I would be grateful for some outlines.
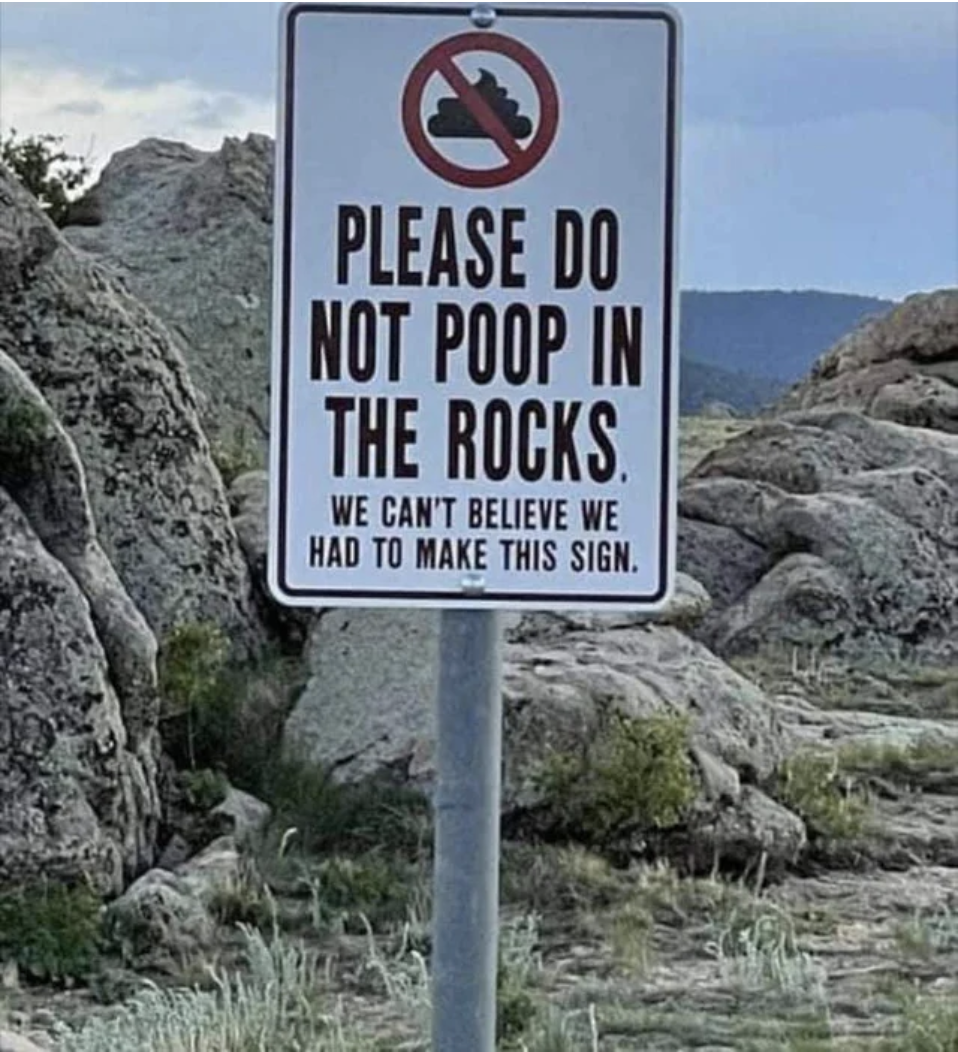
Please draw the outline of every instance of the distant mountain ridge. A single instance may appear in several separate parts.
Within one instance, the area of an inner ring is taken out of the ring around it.
[[[867,319],[886,313],[895,305],[893,301],[872,297],[813,291],[760,290],[721,292],[690,290],[682,293],[680,345],[682,358],[680,407],[683,413],[694,412],[710,399],[725,402],[742,412],[752,412],[778,397],[787,386],[806,376],[815,360],[841,338]]]

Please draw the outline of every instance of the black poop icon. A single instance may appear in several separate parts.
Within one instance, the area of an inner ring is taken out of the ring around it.
[[[428,121],[428,131],[434,138],[493,138],[482,126],[460,97],[440,98],[437,112]],[[508,98],[508,90],[500,87],[495,76],[485,69],[480,69],[480,79],[472,86],[497,116],[512,137],[519,141],[532,135],[533,127],[529,118],[519,115],[519,104]]]

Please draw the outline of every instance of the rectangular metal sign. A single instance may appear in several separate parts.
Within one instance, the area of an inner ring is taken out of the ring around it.
[[[674,571],[676,429],[678,21],[667,7],[586,5],[293,4],[284,11],[278,140],[269,577],[274,596],[285,605],[425,606],[655,609],[670,593]]]

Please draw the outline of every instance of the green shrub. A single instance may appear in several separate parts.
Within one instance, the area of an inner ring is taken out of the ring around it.
[[[539,1014],[539,1008],[533,993],[541,971],[541,960],[536,951],[538,940],[538,928],[536,919],[531,916],[502,925],[500,935],[498,954],[496,1001],[497,1009],[496,1030],[497,1042],[506,1047],[514,1047],[516,1042],[526,1034]]]
[[[784,804],[799,815],[806,823],[812,837],[829,840],[851,839],[863,833],[870,808],[868,798],[855,780],[843,772],[837,756],[803,751],[785,762],[779,772],[777,794]]]
[[[299,851],[314,855],[348,854],[359,855],[374,851],[415,859],[422,855],[431,841],[429,804],[423,794],[404,787],[376,782],[341,784],[335,781],[332,773],[306,760],[278,758],[265,770],[259,793],[274,809],[273,829],[296,829],[294,844]]]
[[[191,809],[205,813],[214,809],[225,800],[228,792],[229,782],[223,773],[207,768],[185,772],[181,777],[186,791],[186,801]]]
[[[0,957],[14,960],[23,973],[35,980],[63,983],[87,977],[97,963],[100,951],[101,924],[100,901],[90,888],[81,886],[71,887],[44,881],[28,887],[17,887],[0,892]]]
[[[686,716],[665,714],[635,720],[615,712],[581,756],[555,752],[543,765],[536,779],[555,829],[571,838],[604,845],[638,832],[671,827],[681,821],[695,797],[696,787],[688,751],[690,722]]]
[[[244,428],[240,427],[226,440],[222,440],[214,444],[212,451],[213,459],[226,487],[230,486],[237,478],[249,472],[264,469],[265,465],[263,457],[255,442]]]
[[[0,140],[0,159],[38,201],[51,220],[58,226],[63,225],[67,217],[71,198],[83,185],[89,177],[90,169],[84,158],[67,153],[62,147],[63,137],[50,134],[33,135],[18,140],[16,129],[11,129],[10,134]]]
[[[322,932],[333,921],[353,920],[352,929],[363,929],[365,921],[377,928],[386,923],[401,921],[405,918],[412,889],[411,873],[397,861],[376,853],[369,853],[357,858],[335,855],[324,860],[312,870],[309,882],[313,901],[312,914],[313,927]]]
[[[521,906],[536,913],[604,909],[622,902],[628,897],[631,885],[631,875],[613,869],[608,860],[580,846],[514,843],[503,844],[501,878],[502,900],[506,903]]]
[[[179,625],[164,639],[159,658],[160,688],[163,699],[162,735],[165,749],[180,768],[222,770],[234,786],[261,797],[265,795],[267,783],[274,779],[273,766],[279,751],[282,728],[292,700],[304,680],[305,668],[301,659],[283,655],[268,647],[251,660],[240,663],[230,663],[228,640],[217,626],[205,623]]]
[[[917,989],[905,986],[896,992],[901,1005],[903,1018],[900,1032],[880,1045],[881,1052],[956,1052],[958,1048],[958,1000],[953,997],[924,995],[919,993]]]
[[[259,928],[266,928],[277,921],[275,904],[259,875],[253,860],[243,857],[238,875],[215,889],[208,904],[210,912],[218,924],[228,927],[247,925]]]
[[[229,654],[228,641],[219,626],[206,623],[189,623],[176,626],[163,641],[158,658],[159,687],[164,704],[164,745],[180,766],[197,767],[197,725],[205,711],[213,705],[218,694]],[[182,725],[183,733],[178,735],[174,729],[176,725]]]
[[[48,419],[39,405],[20,397],[0,392],[0,481],[12,490],[29,481],[33,474],[38,453],[42,448],[49,424]]]

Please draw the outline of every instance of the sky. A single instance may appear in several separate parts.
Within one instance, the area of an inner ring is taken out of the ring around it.
[[[682,153],[681,284],[688,289],[815,288],[899,299],[912,292],[958,284],[958,3],[676,3],[685,27]],[[278,3],[0,3],[0,130],[65,135],[67,147],[101,166],[113,153],[151,135],[174,139],[205,149],[217,148],[225,136],[274,131]]]

